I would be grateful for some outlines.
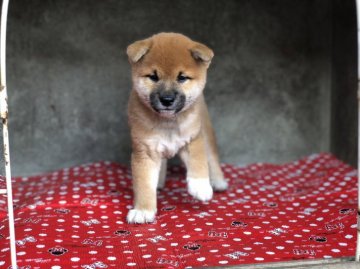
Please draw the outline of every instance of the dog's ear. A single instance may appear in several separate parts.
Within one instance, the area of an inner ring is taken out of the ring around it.
[[[209,66],[214,55],[213,51],[211,49],[204,45],[200,43],[195,43],[195,44],[190,50],[192,56],[195,60],[203,63]]]
[[[136,63],[150,50],[152,42],[151,43],[151,39],[145,39],[143,40],[137,41],[133,43],[127,47],[127,53],[130,63]]]

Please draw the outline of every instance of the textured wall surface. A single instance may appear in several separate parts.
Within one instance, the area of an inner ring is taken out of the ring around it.
[[[331,50],[332,25],[331,20],[331,1],[323,0],[245,0],[221,1],[215,0],[153,1],[147,0],[97,1],[93,0],[63,1],[38,0],[28,1],[12,0],[10,8],[8,34],[8,82],[9,86],[12,165],[15,174],[32,174],[86,162],[101,160],[129,161],[130,147],[126,115],[127,98],[131,87],[130,70],[125,52],[126,46],[132,42],[161,31],[181,32],[212,47],[216,54],[209,72],[206,96],[218,137],[222,161],[233,163],[245,163],[259,161],[284,162],[314,152],[330,150]]]
[[[331,151],[343,160],[353,165],[357,165],[357,121],[357,78],[357,35],[355,1],[350,1],[334,0],[333,17],[332,23],[333,27],[332,71],[332,93],[331,142]]]

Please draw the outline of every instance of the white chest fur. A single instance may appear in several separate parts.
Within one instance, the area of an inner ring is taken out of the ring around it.
[[[153,150],[154,150],[162,155],[162,157],[166,158],[170,158],[174,156],[178,151],[188,143],[189,143],[191,139],[191,135],[182,135],[176,131],[165,136],[158,136],[156,139],[155,137],[153,142],[154,146]]]
[[[186,119],[180,122],[180,124],[176,123],[169,124],[169,123],[160,124],[156,129],[153,135],[147,139],[148,145],[151,151],[155,151],[160,154],[164,158],[170,158],[177,154],[180,149],[190,142],[192,138],[196,136],[200,130],[194,126],[194,120],[198,120],[194,116],[190,116]]]

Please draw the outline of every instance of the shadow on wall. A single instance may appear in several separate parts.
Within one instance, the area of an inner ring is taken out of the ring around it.
[[[314,152],[330,150],[330,96],[332,55],[331,50],[331,36],[332,28],[331,15],[332,5],[330,1],[245,0],[219,1],[190,0],[178,1],[156,0],[124,1],[46,1],[42,0],[28,1],[12,0],[9,16],[8,37],[8,80],[10,103],[11,148],[14,174],[31,174],[98,160],[108,160],[128,163],[131,149],[127,125],[126,108],[128,95],[131,88],[130,70],[125,52],[127,45],[134,41],[162,31],[181,32],[212,47],[216,54],[209,72],[208,82],[205,93],[218,137],[222,162],[245,163],[259,161],[283,162]]]

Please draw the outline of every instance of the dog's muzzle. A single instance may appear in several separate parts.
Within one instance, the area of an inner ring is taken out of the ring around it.
[[[183,108],[185,104],[185,95],[177,90],[159,90],[152,92],[150,95],[150,99],[151,107],[157,112],[164,115],[175,114],[181,111]]]

